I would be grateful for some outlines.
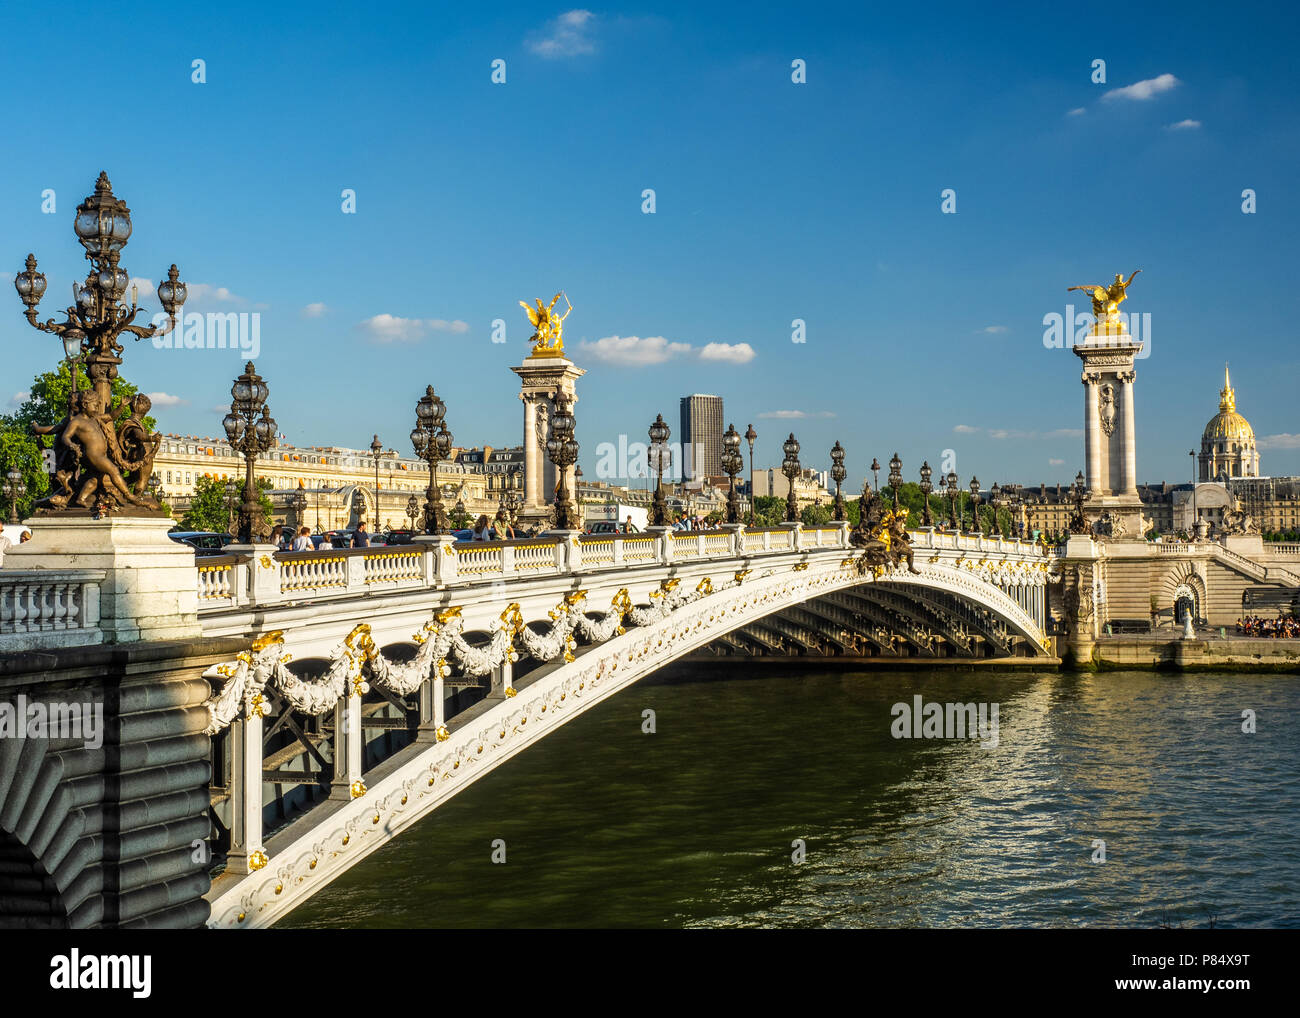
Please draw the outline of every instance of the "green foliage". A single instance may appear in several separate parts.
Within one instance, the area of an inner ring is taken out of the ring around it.
[[[71,392],[71,375],[66,362],[61,362],[57,370],[41,373],[34,378],[28,400],[18,408],[11,419],[24,428],[33,423],[45,426],[55,425],[66,416]],[[114,379],[111,391],[116,413],[139,391],[137,387],[119,377]],[[78,388],[83,391],[92,387],[88,378],[80,369],[78,375]],[[157,421],[151,416],[145,416],[143,423],[151,432],[156,429]]]
[[[457,530],[469,528],[471,517],[469,513],[463,509],[458,512],[454,507],[447,513],[451,528]]]
[[[10,469],[17,468],[22,476],[25,493],[18,501],[18,517],[22,519],[31,515],[33,501],[45,496],[49,488],[49,479],[43,467],[41,448],[37,438],[13,423],[11,419],[0,417],[0,482],[4,481]],[[8,518],[8,501],[4,502],[4,518]]]
[[[806,527],[813,527],[823,525],[830,522],[832,514],[832,507],[827,505],[806,505],[801,512],[801,522]]]
[[[785,516],[786,500],[775,496],[755,496],[754,503],[755,527],[770,527],[778,525],[783,521]]]
[[[242,483],[238,486],[232,498],[227,491],[225,482],[204,476],[196,478],[195,491],[189,508],[181,520],[179,529],[201,531],[228,532],[242,502]],[[257,482],[260,494],[259,500],[263,511],[265,521],[270,524],[272,516],[272,503],[267,493],[272,485],[269,479],[261,478]]]

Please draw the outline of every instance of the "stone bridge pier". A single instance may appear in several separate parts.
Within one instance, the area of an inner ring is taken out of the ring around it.
[[[209,914],[209,799],[211,741],[203,732],[210,686],[202,673],[231,652],[234,640],[202,639],[0,653],[0,928],[76,929],[204,926]]]

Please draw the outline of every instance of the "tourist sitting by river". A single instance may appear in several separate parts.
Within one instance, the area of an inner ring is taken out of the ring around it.
[[[1300,620],[1281,617],[1273,619],[1266,619],[1258,617],[1247,617],[1236,621],[1236,632],[1240,635],[1254,637],[1277,638],[1300,638]]]

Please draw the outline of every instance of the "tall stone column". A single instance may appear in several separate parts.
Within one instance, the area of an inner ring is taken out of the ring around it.
[[[1124,478],[1123,494],[1137,495],[1136,474],[1136,460],[1134,388],[1135,370],[1117,372],[1117,377],[1122,385],[1122,431]]]
[[[1085,449],[1086,461],[1085,465],[1087,488],[1090,494],[1109,494],[1108,489],[1103,479],[1101,466],[1102,460],[1101,451],[1104,438],[1101,432],[1099,409],[1099,373],[1085,370],[1082,379],[1085,389]]]

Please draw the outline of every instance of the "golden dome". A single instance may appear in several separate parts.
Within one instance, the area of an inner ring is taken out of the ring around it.
[[[1236,442],[1253,448],[1255,441],[1253,429],[1246,419],[1236,411],[1234,390],[1231,386],[1227,367],[1225,364],[1225,383],[1220,395],[1219,413],[1208,422],[1203,432],[1203,443]]]

